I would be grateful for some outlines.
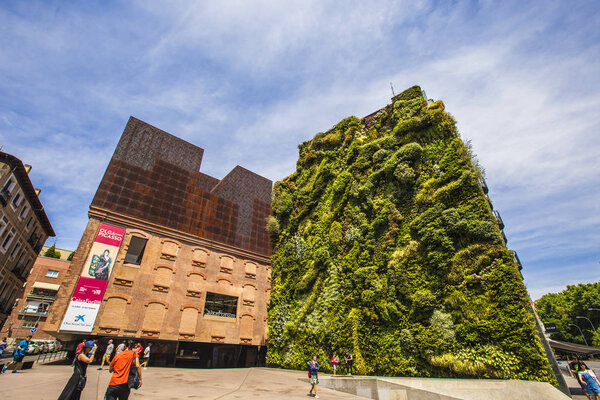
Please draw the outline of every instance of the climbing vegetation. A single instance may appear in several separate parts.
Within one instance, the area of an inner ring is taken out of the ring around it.
[[[355,355],[355,368],[359,374],[403,376],[514,378],[555,382],[537,334],[528,296],[521,277],[480,186],[482,172],[469,146],[460,139],[454,119],[445,111],[443,103],[426,104],[419,87],[413,87],[395,97],[392,104],[362,120],[355,117],[346,118],[329,130],[300,145],[296,172],[274,185],[272,219],[268,223],[274,247],[272,258],[272,288],[268,322],[269,326],[268,363],[287,368],[304,368],[313,354],[320,358],[322,371],[331,371],[331,365],[326,361],[334,352],[341,356],[348,349]]]

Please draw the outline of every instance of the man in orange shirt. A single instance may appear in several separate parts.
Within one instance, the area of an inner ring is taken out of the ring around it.
[[[139,376],[139,389],[142,385],[142,372],[137,355],[132,349],[132,342],[128,341],[125,346],[126,350],[116,355],[110,364],[109,370],[113,373],[108,386],[105,396],[105,400],[128,400],[130,392],[130,388],[128,385],[128,380],[130,368],[136,368]]]

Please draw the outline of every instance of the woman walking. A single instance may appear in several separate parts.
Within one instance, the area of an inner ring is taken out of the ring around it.
[[[588,369],[584,363],[580,363],[580,369],[577,374],[580,376],[582,385],[587,396],[592,400],[599,400],[600,390],[600,383],[597,378],[593,371]]]
[[[88,341],[84,343],[82,351],[76,355],[73,363],[74,371],[58,399],[59,400],[79,400],[86,383],[86,377],[87,365],[94,361],[94,356],[97,346],[93,341]]]
[[[313,361],[312,359],[309,363],[309,374],[311,381],[311,388],[308,394],[308,396],[319,398],[317,394],[318,376],[319,365],[317,361],[317,356],[313,356]],[[313,391],[314,389],[314,393],[313,395]]]

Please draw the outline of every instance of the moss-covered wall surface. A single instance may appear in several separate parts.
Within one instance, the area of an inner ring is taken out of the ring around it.
[[[335,351],[341,356],[347,348],[354,354],[356,371],[361,374],[405,376],[470,377],[555,381],[537,334],[524,284],[479,184],[480,171],[468,147],[460,139],[453,119],[439,101],[429,105],[416,85],[395,97],[393,103],[367,119],[347,118],[328,131],[300,145],[296,172],[275,184],[272,204],[274,215],[268,223],[274,247],[272,259],[272,290],[268,324],[269,334],[268,362],[282,367],[303,369],[312,355],[318,355],[322,370],[332,371],[328,360]]]

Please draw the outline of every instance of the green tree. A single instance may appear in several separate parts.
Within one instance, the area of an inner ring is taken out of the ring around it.
[[[537,312],[543,323],[555,323],[558,331],[550,335],[552,339],[584,344],[584,339],[576,325],[580,327],[588,344],[600,347],[600,331],[599,327],[600,321],[600,289],[600,282],[587,284],[568,285],[566,289],[558,293],[551,293],[544,295],[535,302]],[[592,330],[592,325],[596,330]]]
[[[56,248],[54,243],[53,245],[46,250],[43,255],[43,256],[47,257],[60,259],[61,255],[62,254],[58,251],[56,251]]]

